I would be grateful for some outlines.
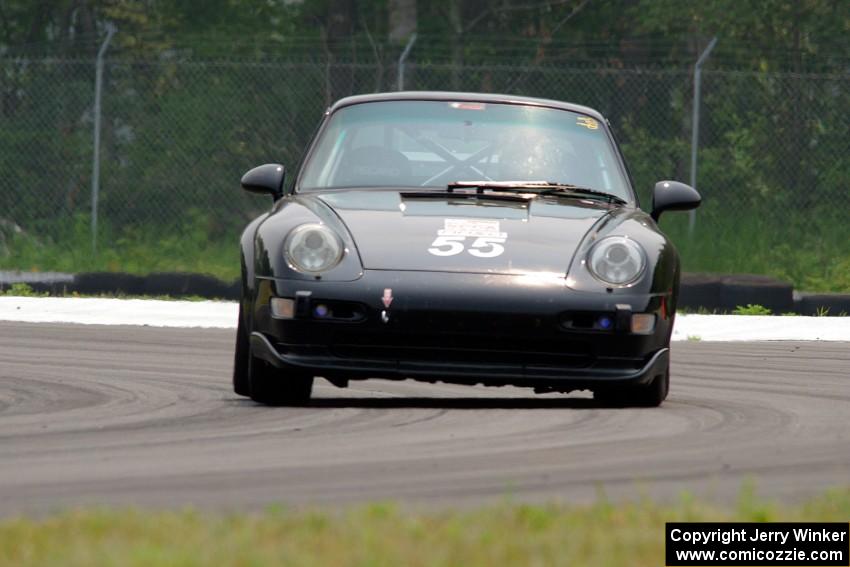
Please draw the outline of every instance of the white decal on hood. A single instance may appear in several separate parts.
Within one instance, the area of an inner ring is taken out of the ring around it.
[[[443,229],[438,230],[436,239],[432,242],[428,252],[437,256],[453,256],[462,253],[466,248],[466,238],[474,238],[467,251],[470,255],[480,258],[491,258],[499,256],[504,252],[504,244],[507,239],[507,233],[500,231],[499,221],[482,219],[445,219]]]
[[[507,234],[500,231],[500,225],[498,220],[480,219],[450,219],[448,218],[444,220],[444,228],[437,231],[438,236],[488,237],[507,238]]]

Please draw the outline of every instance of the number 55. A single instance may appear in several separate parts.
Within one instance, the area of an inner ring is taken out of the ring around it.
[[[432,242],[432,247],[428,249],[428,252],[437,256],[451,256],[459,254],[464,251],[464,246],[465,236],[439,236]]]
[[[492,258],[501,255],[504,251],[504,246],[501,245],[505,243],[506,238],[494,237],[478,237],[473,243],[468,251],[471,255],[482,258]]]

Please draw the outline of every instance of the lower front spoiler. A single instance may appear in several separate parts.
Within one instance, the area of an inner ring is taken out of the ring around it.
[[[580,368],[541,366],[526,364],[470,364],[427,361],[349,359],[323,354],[279,353],[266,336],[258,332],[253,332],[250,339],[252,355],[282,370],[288,369],[332,379],[364,379],[368,378],[411,379],[467,384],[508,385],[569,390],[590,390],[615,389],[622,386],[637,386],[650,384],[656,376],[666,373],[669,362],[669,348],[661,348],[652,355],[642,368],[634,369],[594,367]]]

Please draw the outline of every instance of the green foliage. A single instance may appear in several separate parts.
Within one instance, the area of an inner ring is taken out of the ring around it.
[[[52,227],[54,236],[38,238],[29,234],[13,235],[10,245],[11,253],[5,256],[0,255],[0,269],[21,269],[27,271],[62,271],[71,273],[97,271],[118,271],[141,274],[162,271],[178,271],[210,274],[226,281],[237,279],[239,271],[238,233],[221,234],[208,218],[199,214],[191,214],[187,222],[178,227],[138,226],[116,227],[102,224],[97,254],[92,252],[89,218],[84,215],[77,216],[72,221]]]
[[[19,567],[60,565],[64,567],[199,565],[381,565],[442,566],[543,565],[654,566],[664,564],[664,522],[719,522],[822,521],[845,522],[850,512],[850,489],[837,489],[799,504],[784,506],[757,497],[751,487],[744,487],[735,507],[720,507],[685,494],[674,504],[659,504],[648,499],[616,504],[603,500],[589,506],[506,503],[466,509],[424,510],[391,504],[371,504],[339,510],[291,510],[280,506],[260,514],[201,513],[193,510],[152,512],[136,510],[78,509],[33,520],[21,517],[0,521],[0,564]]]
[[[280,161],[293,173],[326,105],[342,95],[395,89],[395,63],[402,47],[388,41],[392,0],[281,2],[104,0],[39,2],[12,0],[3,2],[0,31],[0,116],[0,267],[29,270],[194,270],[229,278],[238,271],[236,244],[240,229],[269,203],[238,191],[238,176],[255,164]],[[440,2],[416,2],[419,39],[410,57],[409,88],[505,92],[569,100],[600,109],[610,120],[619,136],[645,209],[656,180],[689,178],[693,61],[713,34],[720,40],[704,71],[698,188],[705,198],[693,237],[687,232],[687,215],[667,215],[662,224],[680,249],[684,270],[767,274],[793,282],[799,290],[850,291],[850,225],[842,215],[850,169],[847,74],[850,3],[830,0],[768,0],[759,3],[640,0],[633,2]],[[119,27],[106,61],[102,132],[99,251],[92,255],[89,237],[93,61],[107,21]],[[22,233],[6,234],[9,222],[21,227]]]
[[[780,207],[769,203],[759,206],[758,201],[748,206],[740,199],[736,202],[737,208],[725,208],[723,202],[709,201],[697,211],[694,236],[688,234],[688,214],[670,213],[661,218],[661,228],[673,241],[680,254],[684,271],[699,272],[764,274],[792,283],[796,289],[805,291],[850,292],[850,252],[847,247],[850,237],[850,225],[844,217],[843,209],[824,206],[808,211],[795,207]]]
[[[41,293],[37,292],[29,285],[25,283],[13,283],[3,294],[7,296],[30,297],[42,297],[48,295],[45,293]]]
[[[820,270],[816,270],[805,278],[809,289],[827,291],[850,291],[850,257],[846,257],[842,252],[838,252],[830,259],[828,258],[829,252],[824,253],[818,250],[812,251],[816,257],[824,259],[825,263]]]
[[[448,61],[474,63],[520,56],[528,66],[592,59],[613,68],[650,63],[680,66],[693,63],[696,54],[714,34],[721,37],[711,63],[758,71],[790,70],[800,72],[846,61],[848,47],[843,38],[850,23],[850,10],[845,2],[833,0],[768,0],[752,3],[723,0],[702,3],[673,0],[638,0],[630,3],[573,1],[541,2],[439,1],[416,3],[412,23],[420,35],[415,54],[418,61],[436,63]],[[391,65],[403,46],[386,44],[393,24],[389,14],[401,3],[396,0],[335,0],[243,2],[231,0],[183,0],[153,3],[147,0],[106,0],[34,2],[26,0],[4,0],[0,30],[0,51],[28,52],[51,45],[73,55],[94,54],[106,21],[119,28],[112,47],[132,56],[155,58],[189,54],[202,57],[239,56],[261,57],[297,55],[313,59],[330,55],[335,59],[359,62],[379,60]]]
[[[624,141],[621,148],[631,168],[642,207],[648,210],[651,206],[651,191],[657,181],[676,177],[677,164],[684,162],[688,153],[688,147],[683,138],[654,136],[648,128],[637,127],[630,121],[625,121],[623,128],[623,135]]]
[[[772,310],[761,305],[755,304],[748,304],[745,306],[738,306],[733,310],[732,314],[739,315],[772,315]]]

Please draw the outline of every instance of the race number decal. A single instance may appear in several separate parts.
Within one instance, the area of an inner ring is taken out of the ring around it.
[[[462,236],[438,236],[432,243],[430,248],[428,249],[429,253],[438,256],[453,256],[461,253],[464,249],[464,242],[466,238]]]
[[[493,258],[501,255],[504,251],[504,244],[507,239],[507,233],[500,232],[499,221],[479,219],[445,219],[443,229],[438,230],[436,239],[432,242],[428,252],[437,256],[454,256],[466,252],[471,255],[480,258]]]

